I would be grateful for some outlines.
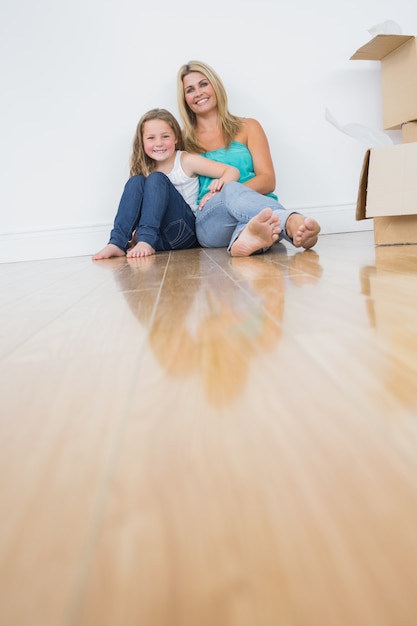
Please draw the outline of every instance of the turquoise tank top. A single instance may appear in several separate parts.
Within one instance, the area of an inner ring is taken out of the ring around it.
[[[212,160],[236,167],[240,172],[240,177],[239,182],[244,183],[255,176],[252,156],[247,146],[239,142],[233,141],[228,148],[224,147],[210,152],[202,153],[202,156]],[[208,188],[212,178],[201,176],[199,177],[200,189],[198,200],[198,205],[201,199],[209,190]],[[272,198],[278,200],[277,194],[270,193],[266,195]]]

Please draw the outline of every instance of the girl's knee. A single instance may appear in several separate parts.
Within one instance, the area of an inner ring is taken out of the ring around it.
[[[130,177],[126,183],[125,185],[125,189],[135,189],[138,187],[143,187],[145,179],[146,178],[142,175],[135,175],[131,177]]]
[[[146,179],[146,185],[148,186],[159,185],[164,183],[165,182],[169,182],[169,179],[164,173],[157,171],[153,172],[150,173]]]

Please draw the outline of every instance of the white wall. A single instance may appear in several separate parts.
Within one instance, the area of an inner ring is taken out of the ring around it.
[[[230,110],[238,115],[255,117],[262,123],[268,135],[277,172],[279,200],[289,209],[298,209],[319,217],[325,233],[373,226],[353,221],[360,168],[365,146],[341,133],[323,119],[326,106],[343,123],[355,121],[382,130],[379,62],[348,61],[351,54],[371,37],[366,29],[389,18],[401,25],[404,34],[417,34],[417,3],[413,0],[273,0],[211,0],[210,4],[186,0],[145,2],[136,0],[4,0],[0,7],[1,86],[0,201],[0,261],[4,261],[90,254],[105,244],[128,171],[131,142],[138,119],[149,107],[166,107],[176,114],[176,76],[179,66],[193,57],[208,62],[218,71],[228,89]],[[395,142],[400,142],[399,131],[390,131]]]

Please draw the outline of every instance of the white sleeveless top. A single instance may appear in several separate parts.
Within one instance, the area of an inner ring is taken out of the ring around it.
[[[190,177],[186,175],[181,165],[181,155],[184,151],[177,150],[174,165],[172,171],[167,176],[185,200],[190,206],[194,213],[196,213],[198,209],[197,200],[199,192],[199,180],[198,176],[194,177]]]

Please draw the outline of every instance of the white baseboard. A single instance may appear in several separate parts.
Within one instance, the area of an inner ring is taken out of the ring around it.
[[[35,231],[0,233],[0,263],[82,256],[91,255],[102,248],[107,243],[112,224],[99,224],[90,226],[53,228]]]
[[[373,230],[373,219],[368,219],[357,221],[355,217],[356,213],[356,204],[340,204],[338,205],[333,205],[317,207],[308,206],[296,208],[292,208],[289,210],[297,211],[315,219],[320,223],[321,229],[321,234],[331,234],[369,230]]]
[[[35,231],[0,233],[0,263],[26,261],[79,256],[89,256],[104,246],[107,243],[112,224],[98,224],[89,226],[53,228]],[[331,234],[373,229],[373,220],[364,220],[359,222],[355,220],[355,204],[350,204],[319,207],[285,207],[289,210],[296,211],[315,218],[321,224],[321,234]]]

